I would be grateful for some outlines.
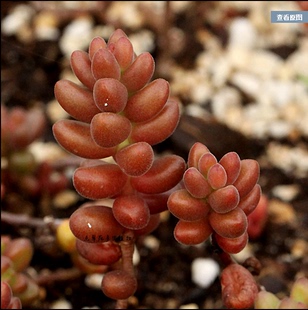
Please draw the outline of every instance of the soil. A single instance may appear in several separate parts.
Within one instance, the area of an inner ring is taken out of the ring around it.
[[[219,158],[230,150],[237,151],[241,158],[254,158],[261,162],[261,173],[260,182],[263,194],[267,196],[271,207],[267,222],[261,235],[249,241],[249,250],[260,261],[262,268],[260,274],[255,276],[259,285],[276,294],[281,298],[289,294],[292,283],[300,276],[308,276],[307,244],[308,240],[308,212],[308,175],[300,176],[293,171],[287,171],[266,159],[268,146],[275,141],[292,148],[302,145],[307,151],[307,136],[299,132],[297,139],[266,137],[248,137],[244,134],[215,119],[207,101],[203,103],[203,109],[212,117],[208,120],[183,113],[180,123],[173,136],[154,148],[157,153],[171,152],[182,156],[186,159],[190,146],[197,141],[204,143]],[[201,288],[191,280],[191,265],[194,259],[201,257],[213,258],[220,264],[219,258],[211,246],[209,242],[197,247],[185,247],[178,244],[173,237],[173,229],[177,220],[171,215],[167,213],[165,219],[151,235],[160,243],[157,249],[149,247],[142,237],[136,244],[141,259],[136,268],[139,288],[129,304],[129,309],[176,309],[184,305],[196,306],[200,309],[223,309],[219,277],[207,289]],[[38,103],[45,109],[54,98],[53,88],[56,81],[60,79],[64,71],[68,66],[58,40],[38,40],[34,36],[26,42],[22,41],[18,35],[6,35],[1,33],[1,102],[9,107],[18,106],[29,108]],[[201,4],[196,8],[173,14],[169,21],[169,25],[179,27],[183,32],[185,43],[172,59],[181,68],[195,68],[195,59],[204,47],[191,34],[203,27],[225,47],[229,39],[227,30],[228,24],[234,18],[248,16],[249,9],[229,8],[223,11],[224,18],[219,23],[210,20],[206,22],[197,16],[203,10],[217,10],[215,0]],[[85,275],[71,278],[59,279],[44,285],[44,298],[30,306],[23,307],[23,309],[50,309],[52,303],[61,298],[67,299],[75,310],[84,307],[96,307],[102,309],[112,309],[114,302],[104,296],[100,290],[88,287],[85,283]],[[2,223],[1,234],[9,234],[15,237],[25,235],[31,238],[36,247],[31,265],[37,273],[49,271],[53,272],[72,268],[71,261],[69,256],[50,247],[42,245],[44,233],[31,229],[23,229]],[[113,26],[122,28],[130,34],[136,33],[143,29],[153,32],[155,47],[152,52],[160,71],[155,74],[170,78],[170,56],[164,49],[164,37],[158,25],[150,20],[134,29],[126,25],[121,21],[114,22]],[[95,25],[107,23],[105,14],[79,10],[73,12],[68,10],[64,12],[58,27],[61,38],[67,25],[82,14],[92,15]],[[36,14],[48,9],[38,8],[37,1],[20,2],[1,1],[1,17],[2,21],[19,3],[36,8]],[[272,48],[274,53],[285,59],[300,47],[296,42]],[[297,187],[298,191],[294,197],[286,200],[276,194],[275,189],[281,185]],[[54,217],[66,218],[85,200],[80,197],[76,204],[66,209],[48,209]],[[44,143],[55,142],[51,129],[53,120],[49,119],[49,128],[42,139]],[[184,108],[193,104],[189,96],[180,95]],[[27,201],[37,208],[43,208],[41,201]],[[242,105],[245,106],[250,99],[242,92]],[[47,211],[36,210],[34,216],[45,216]],[[113,2],[105,1],[106,9]],[[6,210],[5,198],[1,207]],[[145,9],[144,14],[149,14]]]

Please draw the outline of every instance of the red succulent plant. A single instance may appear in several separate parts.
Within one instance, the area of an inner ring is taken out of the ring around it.
[[[205,145],[198,142],[191,147],[188,157],[188,167],[183,176],[183,188],[175,191],[170,195],[167,203],[169,211],[179,219],[174,231],[174,236],[178,242],[188,245],[195,245],[207,240],[211,235],[223,251],[233,254],[237,253],[245,247],[248,241],[248,223],[247,216],[257,207],[261,194],[261,187],[257,182],[260,174],[258,161],[251,159],[245,159],[241,160],[237,153],[233,152],[227,153],[218,161]]]
[[[203,242],[211,235],[222,251],[228,254],[240,252],[248,242],[248,222],[247,217],[256,207],[261,195],[261,187],[257,184],[260,172],[258,162],[251,159],[240,159],[237,153],[229,152],[218,161],[205,145],[197,143],[191,148],[187,162],[180,156],[173,154],[157,156],[152,147],[168,138],[177,127],[180,117],[179,101],[171,96],[168,82],[160,78],[151,81],[155,68],[154,59],[148,51],[137,56],[128,37],[120,28],[112,33],[107,42],[98,36],[90,42],[88,51],[74,51],[71,56],[71,67],[80,83],[63,80],[58,81],[55,86],[55,96],[61,106],[73,118],[59,120],[53,126],[53,134],[59,144],[68,151],[85,159],[73,174],[73,185],[80,195],[95,202],[80,207],[70,216],[69,225],[72,233],[77,238],[76,249],[82,257],[95,264],[113,265],[113,270],[108,270],[104,275],[101,288],[105,295],[117,301],[116,308],[126,308],[128,298],[136,292],[137,284],[132,261],[135,239],[142,235],[150,233],[159,225],[161,212],[168,210],[179,219],[174,231],[175,239],[183,244],[192,245]],[[112,207],[98,201],[106,198],[112,199]]]

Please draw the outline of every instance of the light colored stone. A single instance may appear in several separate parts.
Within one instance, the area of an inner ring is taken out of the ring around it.
[[[255,47],[256,37],[257,39],[257,33],[255,28],[248,18],[240,17],[236,18],[234,18],[231,22],[229,28],[229,45],[232,46],[240,46],[244,48],[251,49]]]
[[[50,308],[51,309],[73,309],[72,306],[72,304],[67,300],[63,298],[59,299],[51,303]]]
[[[210,258],[196,258],[192,263],[191,268],[192,276],[192,280],[194,283],[202,288],[206,288],[210,286],[215,280],[219,274],[220,270],[219,264],[214,260]]]
[[[64,149],[54,142],[49,142],[35,141],[29,145],[29,150],[35,157],[36,161],[41,162],[47,161],[50,162],[62,158],[67,157],[67,153]]]
[[[148,235],[144,237],[143,242],[144,246],[145,246],[150,249],[154,251],[158,250],[160,245],[160,240],[155,237],[156,236],[150,235]]]
[[[253,74],[241,71],[237,71],[230,77],[230,81],[245,93],[255,98],[257,97],[261,90],[261,86],[262,84],[259,78],[257,77]]]
[[[51,40],[53,41],[58,39],[60,35],[60,32],[58,27],[59,25],[56,15],[48,11],[43,11],[41,12],[35,16],[34,21],[34,28],[37,40]]]
[[[182,305],[178,308],[181,309],[199,309],[198,305],[194,303],[191,303],[189,304]]]
[[[253,246],[249,243],[248,243],[243,250],[238,253],[234,254],[231,256],[235,258],[237,262],[242,263],[244,263],[247,258],[255,256],[254,255]]]
[[[270,142],[266,150],[266,154],[270,163],[274,166],[280,169],[288,174],[292,174],[298,177],[307,177],[308,173],[308,150],[303,147],[299,146],[292,147],[275,142]]]
[[[136,29],[141,27],[143,22],[144,22],[142,15],[139,11],[138,6],[139,1],[113,1],[106,11],[106,15],[108,20],[110,24],[118,23],[122,24],[124,26],[128,27],[132,29]]]
[[[134,48],[136,55],[139,55],[144,52],[153,52],[153,51],[155,47],[154,40],[154,36],[153,32],[145,29],[140,31],[129,36],[129,40],[130,40]]]
[[[274,196],[287,202],[292,200],[297,196],[300,191],[300,187],[296,184],[292,184],[288,185],[279,185],[275,186],[272,190],[272,192]]]
[[[101,285],[102,281],[104,275],[100,273],[95,273],[91,274],[87,274],[85,278],[85,283],[89,288],[98,289],[98,290],[101,289]]]
[[[35,13],[34,9],[30,6],[26,4],[20,4],[15,6],[11,12],[1,20],[1,32],[6,35],[13,35],[18,33],[22,28],[29,27],[31,20]]]
[[[64,30],[64,32],[59,41],[59,46],[63,54],[68,58],[70,57],[72,52],[76,50],[87,50],[90,43],[93,38],[92,32],[94,23],[93,19],[89,16],[83,16],[78,18],[77,18],[70,23]]]
[[[297,222],[296,213],[291,204],[281,201],[277,199],[270,199],[269,202],[268,207],[269,216],[271,221],[277,224],[283,225],[286,224],[292,225],[296,226],[296,220]]]
[[[73,205],[77,203],[80,197],[76,192],[75,190],[64,190],[55,195],[55,196],[53,199],[53,203],[55,207],[56,208],[60,209],[64,209],[68,208]]]

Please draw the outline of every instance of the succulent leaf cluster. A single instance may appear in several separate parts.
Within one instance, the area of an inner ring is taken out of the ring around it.
[[[308,309],[308,278],[303,276],[296,279],[293,283],[290,291],[290,295],[282,298],[277,297],[274,293],[265,290],[261,290],[256,297],[254,303],[254,308],[257,309]]]
[[[73,185],[80,195],[95,202],[83,204],[69,217],[69,228],[76,239],[74,248],[69,246],[71,253],[78,253],[77,257],[86,259],[89,263],[115,267],[104,274],[101,288],[105,295],[118,301],[117,307],[124,309],[127,305],[127,299],[137,291],[136,277],[132,269],[133,242],[138,236],[150,233],[160,224],[160,212],[168,210],[179,220],[174,230],[175,239],[180,243],[188,245],[199,244],[212,236],[212,240],[228,255],[242,250],[248,242],[248,222],[247,217],[257,206],[261,196],[261,187],[257,184],[260,172],[259,164],[256,160],[240,158],[236,152],[229,152],[218,161],[205,145],[198,142],[194,144],[190,150],[187,162],[180,156],[173,154],[158,156],[154,153],[153,146],[165,140],[176,130],[180,117],[180,102],[171,96],[169,84],[166,80],[159,78],[151,81],[155,70],[155,61],[148,51],[137,56],[128,37],[121,29],[116,29],[106,42],[102,37],[96,37],[90,42],[88,51],[74,51],[71,56],[71,68],[80,82],[79,84],[66,80],[60,80],[55,85],[55,96],[61,106],[72,118],[58,120],[53,126],[53,134],[58,143],[69,152],[84,159],[73,175]],[[237,301],[232,301],[229,292],[229,283],[233,285],[230,291],[236,293],[250,286],[246,304],[250,306],[257,292],[255,281],[249,272],[242,266],[233,263],[225,269],[222,276],[224,301],[226,305],[238,306]],[[228,271],[236,267],[235,272],[243,281],[234,285],[235,279]],[[112,206],[102,203],[103,198],[112,200]]]
[[[107,42],[98,36],[91,41],[88,51],[74,51],[71,56],[71,66],[81,85],[65,80],[58,81],[55,86],[55,95],[59,103],[74,119],[62,119],[53,124],[53,133],[59,144],[68,151],[85,159],[81,166],[74,172],[73,183],[76,190],[80,195],[92,200],[107,198],[115,199],[109,219],[115,218],[108,227],[116,226],[116,221],[123,228],[138,230],[143,229],[150,223],[151,215],[167,209],[166,198],[163,193],[169,191],[179,183],[185,170],[185,162],[180,156],[170,155],[154,159],[153,145],[161,142],[171,135],[179,122],[179,102],[170,96],[169,83],[163,79],[151,80],[155,67],[154,59],[150,53],[146,52],[136,56],[130,41],[122,29],[117,29],[109,38]],[[86,240],[101,241],[118,235],[119,231],[106,230],[105,233],[91,229],[91,236],[86,234]],[[81,209],[71,219],[71,229],[80,237],[75,227],[85,227],[76,219],[85,217],[80,215],[89,214],[89,209]],[[104,206],[97,206],[97,212],[107,215],[110,211]],[[112,156],[113,162],[102,160]]]
[[[132,176],[140,176],[144,174],[151,168],[154,158],[154,154],[151,146],[160,143],[171,135],[179,122],[179,102],[174,98],[170,97],[169,83],[165,80],[160,78],[150,82],[154,72],[155,66],[154,59],[148,51],[137,56],[134,51],[131,42],[121,29],[117,29],[110,37],[107,43],[102,37],[95,37],[90,43],[88,52],[82,51],[74,51],[71,56],[71,67],[82,85],[66,80],[59,80],[55,86],[55,96],[60,104],[75,120],[62,119],[55,123],[53,127],[53,133],[59,144],[72,153],[81,157],[91,159],[100,159],[112,156],[125,174]]]
[[[3,309],[21,309],[21,307],[31,305],[32,302],[39,298],[39,287],[33,278],[30,277],[25,271],[28,266],[29,266],[32,259],[34,248],[29,238],[21,237],[13,239],[7,235],[1,235],[1,284],[2,288],[1,293],[1,306],[4,302],[8,308],[0,306]]]
[[[126,268],[126,257],[123,253],[126,243],[131,245],[135,237],[149,233],[159,226],[161,212],[167,209],[167,200],[170,192],[176,189],[181,180],[186,167],[184,159],[177,155],[169,154],[156,158],[152,146],[165,140],[173,133],[178,124],[180,116],[180,108],[178,100],[170,96],[169,82],[160,78],[151,81],[155,68],[154,59],[150,53],[145,52],[137,56],[129,39],[121,29],[116,29],[106,42],[101,36],[94,38],[89,45],[88,51],[74,51],[71,56],[71,68],[80,82],[79,84],[66,80],[59,80],[55,85],[55,96],[62,108],[70,114],[71,118],[58,120],[52,127],[55,139],[67,151],[84,159],[73,175],[73,184],[79,195],[96,202],[82,205],[70,216],[69,225],[71,231],[76,239],[75,245],[78,255],[74,254],[77,259],[83,258],[93,265],[111,265],[122,261],[123,267],[106,272],[102,284],[102,290],[108,297],[116,299],[126,299],[136,291],[136,279],[130,267]],[[112,199],[112,207],[96,201],[101,199]],[[122,285],[124,294],[119,293]],[[133,230],[133,236],[128,233]]]
[[[248,222],[247,217],[258,205],[261,195],[261,187],[257,183],[259,178],[260,170],[258,162],[252,159],[240,159],[239,155],[235,152],[230,152],[226,154],[218,161],[205,145],[197,141],[192,147],[188,156],[187,168],[183,176],[183,188],[175,191],[170,195],[167,202],[169,211],[179,219],[174,230],[174,236],[178,242],[188,245],[198,244],[205,241],[211,236],[224,251],[228,253],[237,253],[245,247],[248,241]]]

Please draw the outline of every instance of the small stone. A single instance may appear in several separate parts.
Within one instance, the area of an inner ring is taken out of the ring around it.
[[[34,19],[34,25],[35,29],[36,37],[39,40],[56,40],[60,37],[60,32],[58,28],[58,20],[55,14],[49,12],[41,11]]]
[[[78,201],[80,197],[79,196],[76,192],[77,191],[69,190],[64,190],[57,194],[56,195],[53,200],[53,205],[54,203],[55,208],[61,209],[65,209],[68,208],[74,204]]]
[[[198,305],[194,303],[190,303],[190,304],[183,305],[178,308],[180,309],[199,309]]]
[[[127,27],[132,29],[136,29],[140,28],[144,20],[143,19],[143,15],[139,13],[138,5],[138,1],[131,1],[133,2],[125,1],[113,1],[105,13],[107,17],[107,22],[111,24],[119,23],[122,24]]]
[[[154,48],[155,48],[154,37],[154,33],[148,30],[143,30],[131,35],[130,34],[129,38],[134,48],[136,55],[139,55],[144,52],[153,52]]]
[[[298,177],[306,177],[308,172],[308,152],[305,148],[300,146],[296,147],[291,147],[277,143],[271,141],[267,148],[267,156],[270,163],[286,172],[286,173],[294,175]]]
[[[254,255],[253,249],[252,245],[248,243],[244,249],[238,253],[231,255],[240,263],[244,263],[249,257],[253,257]]]
[[[134,248],[133,259],[133,265],[136,266],[139,264],[140,260],[140,255],[138,250],[136,246],[136,244]]]
[[[239,71],[241,72],[235,72],[231,77],[230,81],[245,93],[255,98],[256,98],[261,90],[261,86],[259,78],[258,78],[254,75],[250,73],[243,72]]]
[[[76,50],[85,50],[89,45],[92,39],[92,32],[94,23],[92,18],[88,16],[83,16],[76,19],[69,24],[64,30],[64,32],[59,41],[59,46],[63,54],[68,58],[70,57],[72,52]]]
[[[1,26],[1,32],[6,35],[14,35],[18,33],[21,29],[25,27],[29,27],[30,23],[31,20],[35,13],[34,9],[30,6],[26,4],[19,4],[5,17],[2,19]]]
[[[50,162],[64,157],[67,156],[67,152],[66,152],[57,144],[53,142],[34,141],[29,147],[29,151],[33,154],[36,160],[36,161],[41,162],[40,163],[45,161]]]
[[[212,101],[213,101],[211,106],[213,111],[214,116],[218,119],[218,120],[223,121],[229,124],[229,117],[231,110],[237,109],[236,110],[240,109],[241,105],[241,98],[239,93],[237,89],[230,87],[226,86],[222,88],[213,96]],[[236,122],[238,125],[238,118]]]
[[[73,309],[72,306],[72,304],[67,300],[62,298],[60,299],[59,299],[54,302],[50,305],[50,309]]]
[[[231,23],[229,29],[229,45],[241,46],[242,47],[247,48],[249,49],[254,47],[256,42],[257,34],[256,30],[252,23],[251,23],[249,19],[240,17],[241,18],[235,18]]]
[[[220,270],[219,264],[214,260],[209,258],[196,258],[192,263],[191,269],[192,273],[192,281],[196,284],[202,288],[208,288],[215,280],[219,274]]]
[[[70,116],[62,107],[58,102],[57,100],[53,100],[47,103],[47,114],[51,121],[54,123],[58,120],[63,119],[68,119]]]
[[[270,200],[269,201],[269,214],[272,222],[282,225],[287,224],[294,225],[297,220],[296,218],[296,214],[291,204],[283,202],[277,199],[272,199]]]
[[[274,196],[287,202],[293,200],[298,194],[300,190],[300,188],[299,186],[295,184],[290,184],[292,185],[279,185],[275,186],[272,190]]]
[[[90,288],[97,289],[101,289],[101,285],[103,277],[103,274],[97,273],[92,273],[94,274],[90,274],[86,275],[85,280],[85,284]]]
[[[272,137],[276,138],[277,139],[281,139],[286,137],[290,135],[292,131],[292,125],[284,121],[280,120],[275,120],[268,125],[268,134]]]
[[[252,51],[249,56],[250,58],[249,64],[246,69],[248,71],[262,79],[274,79],[278,74],[283,66],[283,60],[277,55],[272,52],[264,50],[255,50],[257,51]]]
[[[306,240],[302,239],[296,239],[291,249],[291,254],[296,258],[301,258],[308,257],[308,243]]]
[[[160,245],[160,243],[159,239],[158,239],[152,235],[148,235],[144,237],[143,244],[148,248],[154,251],[158,250],[158,249]]]

